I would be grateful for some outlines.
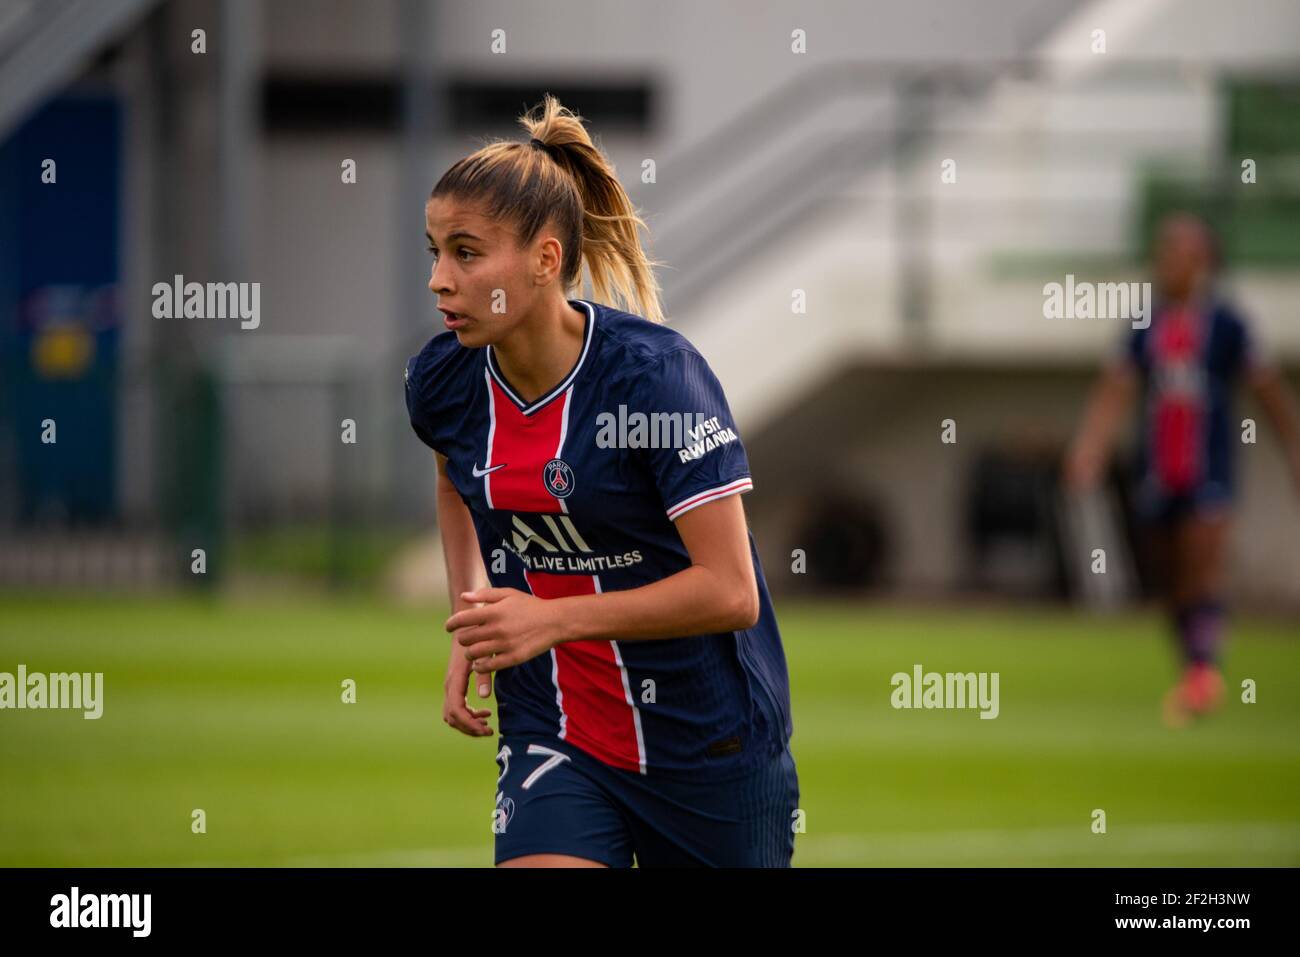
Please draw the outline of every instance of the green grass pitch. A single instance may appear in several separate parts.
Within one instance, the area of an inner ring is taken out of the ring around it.
[[[1060,611],[915,609],[781,602],[777,610],[791,667],[796,754],[806,828],[796,839],[795,866],[1028,865],[1297,865],[1300,857],[1300,646],[1293,623],[1234,621],[1227,658],[1228,699],[1222,713],[1180,732],[1161,727],[1158,700],[1175,674],[1163,624],[1152,614],[1089,618]],[[104,716],[89,722],[78,711],[0,711],[0,865],[490,865],[495,739],[470,739],[448,729],[439,718],[447,643],[442,610],[404,610],[365,600],[297,599],[277,604],[11,596],[0,600],[0,671],[103,671]],[[981,721],[977,711],[893,709],[890,677],[919,663],[928,671],[999,672],[1000,716]],[[1257,682],[1257,703],[1240,702],[1244,678]],[[357,703],[341,702],[341,681],[356,680]],[[190,832],[195,807],[206,812],[207,833]],[[1094,808],[1106,811],[1106,834],[1091,832]]]

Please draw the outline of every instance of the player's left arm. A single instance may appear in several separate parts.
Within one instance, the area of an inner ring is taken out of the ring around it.
[[[1300,491],[1300,416],[1294,396],[1275,365],[1260,363],[1249,366],[1246,378],[1247,385],[1255,399],[1262,408],[1279,436],[1296,488]]]
[[[1287,465],[1297,489],[1300,490],[1300,419],[1294,397],[1284,381],[1278,365],[1266,343],[1244,317],[1231,313],[1232,327],[1236,334],[1233,339],[1236,368],[1252,396],[1264,411],[1278,435]]]
[[[748,629],[756,623],[760,614],[760,602],[741,495],[733,494],[691,509],[674,521],[692,562],[688,568],[655,582],[636,588],[604,593],[543,600],[512,588],[488,588],[465,594],[465,600],[487,604],[459,612],[447,619],[446,627],[465,648],[476,672],[489,672],[526,661],[563,642],[588,639],[649,640]]]
[[[575,633],[570,640],[588,638],[649,639],[749,629],[759,618],[759,596],[741,495],[734,494],[694,508],[679,516],[674,523],[691,559],[691,566],[662,580],[634,589],[560,600],[571,603],[560,612],[575,619]]]

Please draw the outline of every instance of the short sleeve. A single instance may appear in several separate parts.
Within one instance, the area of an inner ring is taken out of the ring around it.
[[[676,349],[662,356],[640,376],[635,410],[644,413],[649,426],[648,441],[637,443],[637,451],[651,473],[669,520],[674,520],[698,506],[732,495],[753,489],[747,456],[719,380],[702,356],[692,349]]]
[[[1251,324],[1239,313],[1234,310],[1227,311],[1233,332],[1234,360],[1232,364],[1234,373],[1247,375],[1272,363],[1269,352]]]
[[[454,409],[456,394],[452,381],[452,364],[457,343],[446,343],[441,335],[431,340],[420,353],[408,360],[404,374],[406,403],[412,429],[424,444],[446,456],[451,433],[458,425],[463,412]]]

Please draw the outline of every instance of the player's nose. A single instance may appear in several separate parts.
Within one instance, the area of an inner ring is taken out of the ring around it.
[[[428,287],[431,292],[438,295],[446,295],[450,293],[450,289],[445,278],[445,273],[441,276],[438,270],[439,262],[434,262],[431,267],[431,272]]]

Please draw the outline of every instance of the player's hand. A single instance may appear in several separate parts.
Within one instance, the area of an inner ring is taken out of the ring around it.
[[[446,629],[454,634],[454,643],[461,645],[474,673],[481,675],[522,663],[547,652],[564,639],[564,630],[555,613],[554,604],[516,589],[488,587],[461,594],[464,601],[484,603],[478,607],[463,610],[452,615],[446,622]]]
[[[486,719],[492,712],[485,708],[471,708],[467,699],[468,687],[471,676],[470,663],[466,658],[461,647],[453,641],[447,670],[443,708],[443,720],[451,727],[467,735],[476,737],[489,736],[494,733]],[[475,676],[480,698],[485,699],[490,692],[491,676]]]

